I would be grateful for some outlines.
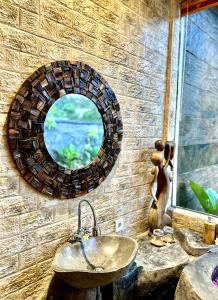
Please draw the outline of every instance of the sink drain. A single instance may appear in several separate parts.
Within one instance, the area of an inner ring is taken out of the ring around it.
[[[94,271],[99,271],[97,272],[101,271],[104,271],[104,268],[102,267],[96,267],[95,266]]]

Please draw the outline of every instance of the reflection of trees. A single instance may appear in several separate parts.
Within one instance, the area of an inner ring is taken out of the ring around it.
[[[97,108],[93,102],[86,97],[81,95],[74,94],[70,94],[62,97],[52,105],[48,112],[45,124],[46,128],[50,129],[49,128],[49,123],[52,123],[52,120],[54,120],[53,124],[54,122],[55,124],[55,119],[59,119],[71,121],[87,121],[91,122],[92,121],[101,123],[101,116],[97,109]]]
[[[81,167],[89,164],[96,156],[99,150],[99,147],[95,145],[98,143],[97,136],[97,131],[93,128],[91,128],[86,138],[86,142],[83,151],[80,151],[75,148],[74,144],[71,144],[60,149],[55,151],[55,155],[54,160],[61,165],[71,169],[81,168]]]
[[[90,163],[94,158],[97,154],[99,149],[99,135],[97,131],[93,126],[95,124],[99,126],[102,122],[101,116],[95,104],[91,100],[86,97],[82,95],[76,94],[70,94],[59,98],[51,107],[48,112],[46,118],[44,125],[45,125],[45,136],[49,134],[53,136],[58,132],[59,135],[63,133],[60,126],[64,123],[79,124],[83,124],[87,123],[90,127],[89,131],[85,133],[81,130],[76,131],[79,135],[83,134],[84,136],[80,149],[77,148],[78,142],[77,143],[66,141],[66,143],[61,146],[57,142],[54,146],[54,142],[48,149],[49,153],[51,152],[54,160],[61,165],[73,169],[78,168],[86,165]]]

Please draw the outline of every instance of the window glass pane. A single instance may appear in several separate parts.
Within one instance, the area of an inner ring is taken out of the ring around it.
[[[218,7],[192,14],[186,17],[185,56],[184,69],[179,71],[184,72],[183,77],[182,98],[179,127],[178,154],[177,183],[177,205],[191,209],[218,215]]]

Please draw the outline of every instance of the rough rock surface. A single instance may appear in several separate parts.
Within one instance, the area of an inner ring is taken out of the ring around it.
[[[174,232],[175,236],[178,240],[185,251],[189,254],[193,256],[200,256],[204,254],[209,250],[212,248],[217,247],[214,245],[208,245],[202,242],[202,235],[198,233],[188,229],[176,229]]]
[[[218,247],[205,254],[195,260],[190,264],[183,269],[179,282],[176,289],[175,300],[218,300],[218,288],[213,284],[211,279],[211,275],[214,269],[218,264]]]
[[[138,299],[149,300],[166,300],[174,299],[174,295],[177,283],[179,279],[180,274],[185,265],[189,262],[189,257],[186,253],[182,248],[179,243],[169,244],[163,247],[159,248],[151,245],[148,237],[143,239],[139,241],[139,249],[138,254],[136,258],[136,262],[139,268],[138,281]]]
[[[96,289],[89,289],[79,290],[72,287],[65,283],[62,279],[58,278],[55,274],[51,282],[47,295],[46,300],[95,300],[96,298]]]

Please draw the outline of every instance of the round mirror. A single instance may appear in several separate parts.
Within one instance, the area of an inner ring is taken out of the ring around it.
[[[8,138],[10,150],[14,161],[22,177],[35,189],[54,198],[67,199],[78,197],[90,192],[99,186],[112,170],[120,152],[123,129],[119,104],[112,89],[103,77],[88,65],[81,62],[64,60],[52,62],[42,66],[29,76],[21,86],[11,104],[8,119]]]
[[[73,170],[87,166],[96,156],[102,144],[102,140],[104,135],[104,130],[101,116],[95,104],[88,98],[79,94],[67,94],[67,95],[60,97],[50,108],[46,116],[44,124],[44,138],[46,147],[49,153],[55,162],[65,168]]]

